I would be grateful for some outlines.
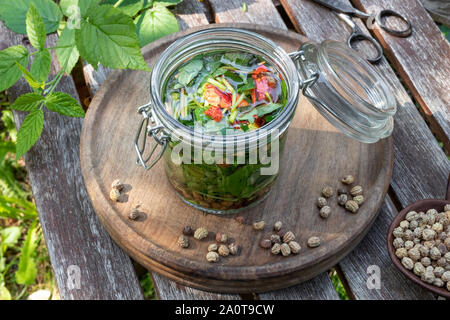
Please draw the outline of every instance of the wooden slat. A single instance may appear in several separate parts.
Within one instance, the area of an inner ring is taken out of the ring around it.
[[[450,1],[446,0],[419,0],[422,4],[430,14],[434,20],[447,26],[450,27]]]
[[[130,260],[113,242],[98,220],[92,208],[82,179],[79,158],[79,145],[82,120],[64,117],[52,112],[45,111],[45,123],[42,135],[33,148],[24,156],[36,204],[61,298],[66,299],[143,299],[141,289]],[[23,36],[11,32],[1,22],[0,27],[0,40],[10,45],[22,44]],[[78,266],[80,271],[80,288],[71,290],[68,286],[68,268],[72,265]],[[21,80],[8,91],[12,102],[21,94],[32,91],[23,79]],[[78,100],[78,95],[71,77],[63,77],[57,89],[70,94]],[[47,39],[47,46],[57,46],[57,35],[49,35]],[[25,113],[13,112],[17,125],[23,121]],[[51,75],[55,75],[59,67],[53,55]]]
[[[244,12],[242,5],[245,1],[239,0],[209,0],[213,10],[216,23],[228,23],[232,22],[241,23],[249,23],[269,25],[281,29],[287,29],[287,28],[271,0],[257,0],[247,1],[247,10]]]
[[[386,246],[386,233],[391,222],[397,213],[397,210],[388,196],[374,225],[369,233],[351,254],[340,263],[341,268],[345,274],[346,279],[354,295],[359,299],[380,299],[385,300],[408,299],[434,299],[434,295],[406,278],[392,263],[389,257]],[[370,289],[366,284],[368,277],[367,271],[368,267],[374,265],[380,267],[380,289]]]
[[[447,151],[450,151],[450,44],[418,0],[395,1],[387,0],[352,0],[360,10],[375,13],[381,8],[393,9],[409,19],[413,26],[413,33],[407,38],[394,37],[378,27],[373,28],[375,35],[383,47],[390,61],[394,64],[396,68],[422,109],[433,130],[443,143]],[[395,20],[392,25],[402,29],[399,21]]]
[[[154,285],[160,299],[228,299],[233,300],[240,299],[240,295],[225,295],[210,293],[204,291],[198,290],[180,285],[164,277],[154,273],[152,276],[154,283]],[[174,9],[181,30],[200,25],[205,25],[209,23],[206,14],[207,7],[196,0],[185,0]],[[86,82],[91,91],[92,95],[95,94],[100,86],[112,70],[101,65],[95,71],[90,64],[85,64],[84,71]]]
[[[280,290],[264,293],[259,294],[259,299],[262,300],[340,300],[339,296],[329,278],[326,273],[323,273],[318,276],[299,285],[291,287],[286,289]]]
[[[450,164],[445,155],[439,147],[431,132],[387,62],[384,58],[376,67],[386,78],[392,87],[398,103],[398,111],[395,117],[394,138],[394,150],[395,154],[393,178],[391,184],[397,198],[402,206],[406,206],[408,203],[425,198],[443,197],[445,189],[447,176],[450,171]],[[325,39],[345,40],[349,33],[346,25],[327,9],[306,0],[282,0],[283,5],[298,31],[315,41],[321,41]],[[397,292],[402,292],[401,288],[405,284],[394,277],[388,281],[392,286],[395,282],[399,288]],[[386,228],[378,219],[373,228],[382,230]],[[393,210],[388,198],[384,206],[384,210]],[[357,295],[360,284],[354,283],[353,289]],[[383,261],[386,265],[391,264],[386,254]],[[364,25],[358,19],[354,19],[363,29]],[[368,295],[356,296],[358,298],[367,298]],[[349,269],[349,279],[354,276]],[[388,215],[393,216],[396,212],[390,211]],[[407,295],[399,298],[407,298],[415,296]],[[365,271],[361,268],[359,272],[364,275]],[[381,251],[383,244],[377,244]],[[356,250],[354,259],[358,259]],[[347,271],[344,266],[344,275]],[[391,276],[387,273],[386,278]],[[380,255],[380,260],[384,256]]]
[[[278,28],[287,30],[287,28],[271,0],[257,0],[249,4],[247,13],[241,10],[242,1],[238,0],[225,1],[219,0],[209,0],[217,23],[243,22],[269,25]],[[316,293],[321,291],[321,295],[329,297],[336,297],[337,294],[328,276],[325,273],[310,281],[288,289],[271,292],[259,295],[263,299],[303,299],[314,298],[311,292],[311,287],[316,288]]]

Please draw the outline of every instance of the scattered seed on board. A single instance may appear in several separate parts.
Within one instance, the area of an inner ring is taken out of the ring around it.
[[[322,189],[321,194],[324,196],[322,197],[328,198],[332,196],[334,192],[332,187],[330,186],[326,186]]]
[[[351,188],[350,193],[353,197],[360,195],[363,193],[363,188],[360,186],[358,185]]]
[[[218,261],[219,259],[219,254],[217,252],[211,251],[207,253],[206,258],[208,262],[210,262],[214,263]]]
[[[231,243],[228,247],[229,251],[231,255],[236,255],[238,254],[239,246],[234,243]]]
[[[208,248],[208,252],[215,251],[219,250],[218,249],[218,247],[216,243],[213,243],[209,245]]]
[[[288,242],[290,243],[288,244],[290,248],[292,253],[296,254],[300,252],[301,248],[301,247],[297,242],[293,241],[290,241],[292,242]]]
[[[256,230],[263,230],[265,225],[265,222],[264,221],[261,221],[253,223],[253,229]]]
[[[183,235],[188,236],[192,236],[193,234],[193,229],[189,226],[185,226],[182,231]]]
[[[341,181],[343,181],[341,182],[348,185],[353,183],[354,181],[354,177],[351,175],[347,175],[343,177]]]
[[[295,236],[293,232],[290,231],[286,232],[283,236],[283,242],[285,243],[289,243],[289,242],[294,240],[295,238]]]
[[[348,197],[347,194],[342,194],[338,196],[337,201],[340,206],[344,206],[347,201],[348,201]]]
[[[129,213],[128,218],[131,220],[136,220],[138,219],[140,215],[139,211],[135,208]]]
[[[287,243],[283,243],[282,245],[281,243],[280,250],[283,256],[287,256],[291,254],[291,250],[289,245]]]
[[[358,202],[356,203],[360,206],[363,204],[364,200],[365,200],[363,195],[360,195],[353,197],[353,201]]]
[[[316,203],[318,208],[322,208],[327,205],[327,201],[324,197],[320,197],[318,198]]]
[[[226,234],[222,233],[217,233],[216,236],[216,241],[220,243],[226,243],[228,240],[228,238]]]
[[[262,248],[267,249],[271,248],[272,244],[272,241],[268,239],[263,239],[262,241],[261,239],[260,245]]]
[[[202,227],[199,227],[201,228],[196,229],[194,234],[194,238],[198,240],[200,240],[206,238],[208,236],[208,232],[206,228]]]
[[[275,222],[273,229],[275,231],[280,231],[282,227],[282,222],[280,221],[276,221],[278,222]]]
[[[350,200],[345,203],[345,209],[350,212],[355,213],[359,210],[359,207],[357,202],[353,200]]]
[[[120,198],[120,191],[116,189],[111,189],[109,196],[110,196],[110,199],[116,202],[118,202]]]
[[[124,186],[119,179],[117,179],[113,181],[111,185],[111,188],[114,189],[118,190],[119,192],[123,190]]]
[[[321,218],[326,219],[330,216],[331,212],[331,208],[328,206],[323,206],[325,207],[321,208],[319,214]]]
[[[279,243],[275,243],[275,245],[274,243],[271,249],[271,253],[275,255],[279,254],[281,249],[281,245]]]
[[[189,241],[187,237],[182,235],[180,235],[178,239],[178,245],[182,248],[188,248],[189,246]]]
[[[320,246],[321,242],[319,237],[313,236],[314,237],[310,237],[307,242],[308,246],[308,247],[312,248],[316,248],[316,247]]]
[[[271,242],[274,243],[281,243],[281,237],[277,234],[272,234],[270,238]]]
[[[219,246],[218,251],[219,255],[224,256],[224,257],[229,255],[229,248],[225,245],[223,244]]]

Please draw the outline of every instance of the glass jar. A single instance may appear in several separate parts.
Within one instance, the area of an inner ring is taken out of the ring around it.
[[[276,180],[289,126],[298,104],[300,89],[324,117],[346,134],[362,142],[375,142],[391,134],[393,127],[392,117],[396,110],[395,99],[383,78],[364,60],[344,44],[334,41],[325,41],[319,44],[308,42],[301,45],[299,51],[288,54],[275,43],[256,33],[234,28],[210,28],[190,34],[176,41],[163,52],[154,65],[151,76],[150,90],[151,97],[149,103],[138,108],[143,117],[135,141],[138,163],[148,170],[163,156],[167,177],[183,201],[203,211],[214,213],[233,213],[257,204],[267,196]],[[183,63],[203,52],[234,50],[247,52],[260,56],[276,69],[285,81],[287,102],[276,118],[257,130],[238,134],[220,135],[209,135],[181,124],[168,113],[162,101],[166,85],[170,76]],[[145,152],[147,135],[155,140],[149,152]],[[160,149],[155,155],[158,145]]]

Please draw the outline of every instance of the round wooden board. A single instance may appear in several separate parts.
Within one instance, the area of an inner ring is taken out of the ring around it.
[[[183,203],[169,184],[161,161],[149,172],[137,166],[133,143],[140,118],[136,108],[149,100],[149,73],[137,71],[114,71],[103,84],[91,103],[84,122],[81,140],[81,162],[83,176],[96,213],[112,237],[131,257],[144,266],[185,285],[216,292],[240,293],[268,291],[290,286],[309,279],[333,266],[354,248],[367,232],[375,219],[388,188],[393,166],[393,148],[392,137],[373,144],[362,144],[340,133],[319,114],[303,97],[290,127],[279,178],[268,198],[261,204],[240,214],[245,217],[245,224],[240,224],[234,219],[236,215],[207,215]],[[357,214],[350,214],[337,205],[335,197],[329,201],[333,214],[326,221],[320,218],[315,203],[322,187],[329,184],[336,188],[341,186],[338,179],[344,174],[353,174],[358,182],[365,190],[366,201]],[[270,235],[273,223],[279,220],[283,222],[285,230],[293,230],[302,249],[300,254],[287,257],[270,255],[270,251],[259,247],[260,240]],[[295,50],[306,38],[295,33],[266,27],[242,24],[225,24],[220,26],[239,27],[263,34],[276,42],[288,52]],[[212,243],[216,232],[224,232],[241,247],[239,255],[222,258],[215,264],[206,262],[207,246]],[[158,40],[144,49],[144,57],[151,65],[161,52],[176,39],[189,33],[206,27],[199,27]],[[196,227],[205,226],[210,232],[209,238],[200,241],[190,238],[190,248],[182,249],[177,246],[177,239],[185,225]],[[120,179],[127,185],[122,202],[116,203],[109,200],[110,185],[114,179]],[[306,241],[310,236],[320,236],[323,245],[314,249],[307,248]],[[144,213],[139,221],[130,221],[126,216],[136,205]],[[252,222],[264,220],[267,226],[264,231],[253,231]]]

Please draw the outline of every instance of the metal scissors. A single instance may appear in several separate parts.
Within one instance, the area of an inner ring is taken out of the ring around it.
[[[375,63],[381,59],[383,52],[382,48],[378,41],[372,37],[363,33],[361,29],[352,21],[351,16],[367,19],[374,19],[377,24],[388,33],[398,37],[408,37],[412,31],[412,24],[404,17],[395,11],[387,9],[381,10],[375,16],[358,10],[353,7],[338,0],[311,0],[326,7],[334,11],[338,16],[340,18],[349,25],[352,31],[346,42],[351,49],[353,44],[357,41],[363,40],[368,41],[376,48],[377,56],[373,58],[367,58],[368,62]],[[399,18],[408,26],[403,30],[397,30],[390,28],[383,21],[383,17],[394,16]]]

